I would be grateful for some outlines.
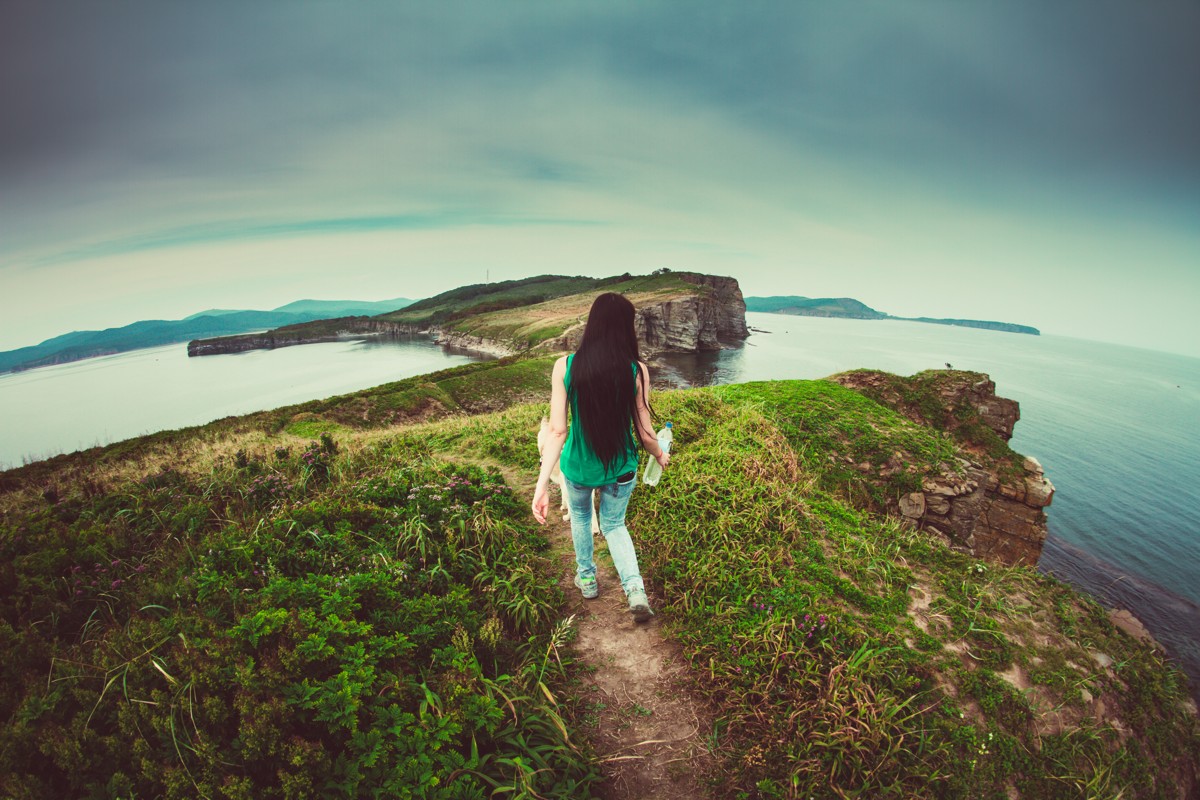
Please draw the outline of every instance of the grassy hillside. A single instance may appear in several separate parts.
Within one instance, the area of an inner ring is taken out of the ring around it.
[[[465,286],[417,302],[405,308],[380,317],[392,321],[426,325],[441,325],[492,312],[537,305],[550,300],[574,295],[612,291],[624,293],[654,291],[664,289],[689,289],[695,291],[699,288],[684,282],[681,276],[685,274],[668,272],[649,276],[633,276],[627,274],[600,279],[547,275],[518,280]]]
[[[463,286],[416,302],[404,309],[384,315],[382,319],[421,325],[435,325],[479,313],[534,304],[559,297],[592,290],[601,284],[600,280],[578,276],[574,277],[543,275],[519,280]]]
[[[118,475],[133,465],[146,471],[163,465],[209,464],[216,453],[230,453],[240,448],[269,443],[280,434],[312,439],[322,433],[346,434],[452,415],[486,412],[546,395],[553,357],[529,359],[505,359],[467,364],[338,396],[220,420],[205,425],[160,432],[70,454],[64,454],[0,473],[0,493],[38,486],[81,483],[93,487],[107,487],[108,475]]]
[[[594,298],[601,292],[613,291],[625,294],[636,305],[671,297],[704,292],[705,288],[686,282],[684,273],[663,273],[649,276],[624,275],[601,279],[542,276],[523,280],[460,288],[412,305],[404,309],[381,318],[411,324],[437,326],[447,331],[508,343],[517,349],[523,350],[555,338],[583,322]]]
[[[4,474],[0,502],[0,647],[0,795],[23,797],[352,797],[378,790],[397,797],[590,797],[602,768],[589,746],[588,708],[573,693],[572,628],[527,497],[538,463],[533,437],[545,402],[518,402],[547,387],[550,360],[471,365],[362,392],[54,460]],[[705,737],[721,766],[709,779],[714,797],[1172,797],[1195,780],[1200,741],[1182,677],[1157,651],[1115,630],[1099,606],[1032,570],[979,563],[864,509],[871,501],[839,471],[844,454],[903,453],[904,467],[872,491],[895,491],[952,461],[959,443],[834,383],[785,381],[656,394],[656,410],[676,423],[672,467],[657,488],[635,491],[629,515],[663,632],[681,646],[695,691],[708,700],[715,722]]]
[[[644,276],[623,275],[600,279],[546,275],[519,280],[461,287],[412,304],[402,309],[372,317],[346,317],[284,326],[254,337],[221,337],[206,341],[210,345],[249,339],[316,340],[348,332],[373,330],[372,324],[381,321],[426,328],[435,327],[452,334],[461,334],[487,339],[517,351],[525,351],[554,338],[582,323],[595,296],[604,291],[621,292],[636,304],[707,292],[708,288],[687,282],[688,273],[666,273]]]

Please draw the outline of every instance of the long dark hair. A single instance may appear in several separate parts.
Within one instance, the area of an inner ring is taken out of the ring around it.
[[[624,296],[610,292],[598,296],[592,304],[581,341],[572,361],[568,393],[578,414],[578,420],[586,443],[608,469],[617,460],[636,447],[630,423],[637,424],[637,395],[639,391],[635,371],[640,375],[640,356],[634,323],[635,311],[633,304]]]

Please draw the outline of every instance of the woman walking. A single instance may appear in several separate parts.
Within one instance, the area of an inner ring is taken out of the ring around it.
[[[635,484],[638,461],[637,441],[665,468],[670,456],[660,447],[652,427],[648,369],[640,360],[634,323],[635,311],[631,302],[621,294],[605,293],[594,300],[577,353],[558,359],[553,368],[549,434],[532,503],[533,514],[540,524],[545,522],[549,504],[548,485],[556,463],[563,473],[577,566],[575,581],[584,598],[596,598],[598,593],[591,527],[594,489],[600,496],[599,527],[605,537],[635,621],[646,622],[652,616],[639,570],[636,553],[625,520],[626,507]]]

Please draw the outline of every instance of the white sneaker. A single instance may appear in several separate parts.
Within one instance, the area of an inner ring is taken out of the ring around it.
[[[577,573],[574,580],[574,585],[581,590],[582,597],[586,599],[595,599],[598,595],[598,582],[595,576],[591,576],[583,581]]]
[[[628,593],[629,608],[635,622],[640,623],[648,622],[653,615],[653,613],[649,606],[646,594],[643,589],[636,589]]]

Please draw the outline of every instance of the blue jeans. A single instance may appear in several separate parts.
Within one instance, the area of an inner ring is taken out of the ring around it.
[[[608,484],[599,488],[599,526],[607,542],[608,548],[626,594],[636,590],[644,590],[636,555],[630,534],[625,524],[625,514],[630,496],[636,483],[636,473],[625,482]],[[581,579],[595,575],[596,570],[593,558],[594,545],[591,527],[593,508],[593,488],[581,486],[565,480],[568,507],[570,511],[573,543],[577,562],[577,573]]]

